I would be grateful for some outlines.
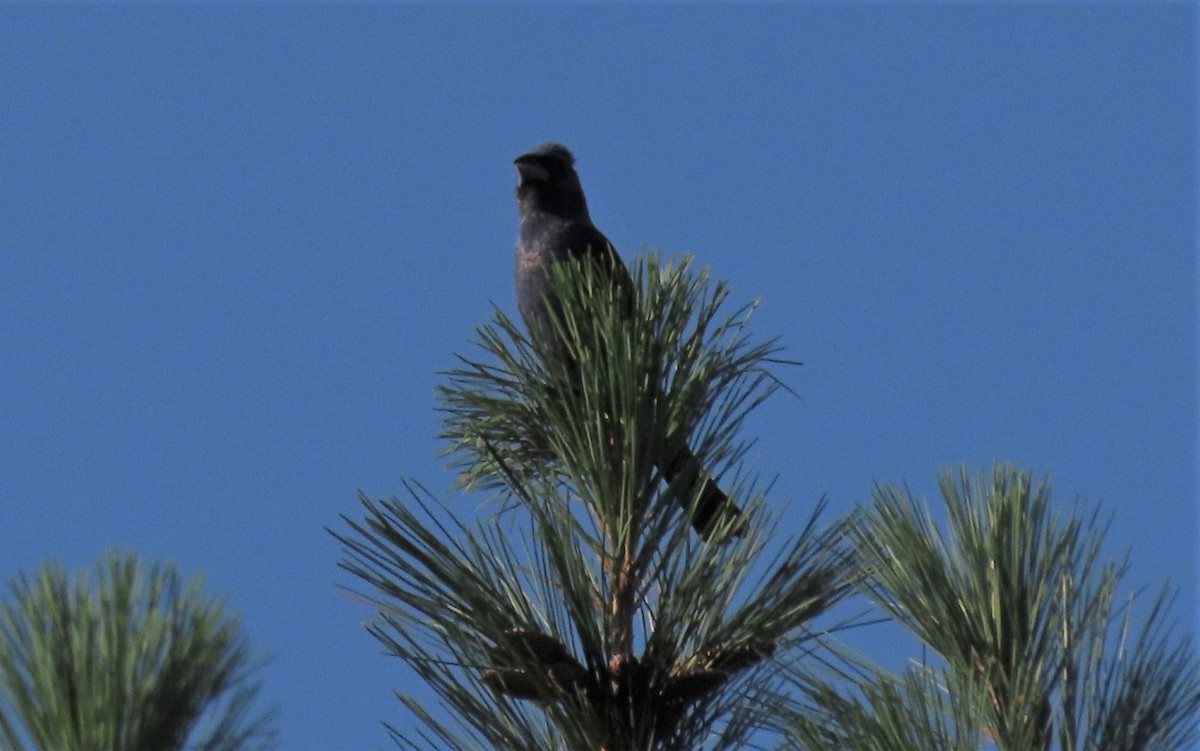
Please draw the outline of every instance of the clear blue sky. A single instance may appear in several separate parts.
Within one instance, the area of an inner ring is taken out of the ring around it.
[[[1057,499],[1099,501],[1113,516],[1110,549],[1132,551],[1131,586],[1171,577],[1184,589],[1176,615],[1191,629],[1196,609],[1196,11],[1191,4],[820,5],[766,7],[554,7],[7,5],[0,8],[0,576],[54,557],[86,567],[110,544],[177,561],[239,609],[253,642],[276,656],[266,672],[265,698],[280,703],[284,749],[388,749],[379,720],[408,725],[390,691],[410,679],[399,662],[382,657],[360,624],[370,613],[336,593],[338,547],[322,528],[358,511],[355,490],[391,496],[410,475],[441,491],[452,477],[439,462],[432,386],[496,304],[512,314],[512,249],[517,227],[512,157],[545,139],[573,147],[595,219],[627,258],[648,246],[692,254],[734,285],[738,300],[763,296],[757,331],[779,336],[803,366],[788,375],[803,399],[780,398],[749,424],[758,471],[777,478],[775,497],[805,506],[826,493],[839,511],[868,496],[872,481],[902,480],[930,495],[939,465],[1008,460],[1053,476]]]

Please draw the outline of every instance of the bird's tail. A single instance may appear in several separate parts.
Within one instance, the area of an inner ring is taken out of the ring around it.
[[[690,516],[690,523],[702,539],[711,540],[715,534],[721,539],[727,536],[739,536],[746,531],[746,521],[740,508],[736,506],[720,488],[712,477],[702,469],[697,459],[690,449],[685,446],[675,452],[671,460],[660,467],[665,480],[672,485],[678,481],[686,483],[688,490],[679,496],[680,502]],[[697,484],[702,482],[701,486],[696,490]]]

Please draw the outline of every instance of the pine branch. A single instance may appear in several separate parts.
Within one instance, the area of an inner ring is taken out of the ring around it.
[[[211,751],[270,748],[275,740],[270,714],[253,711],[259,685],[250,678],[256,666],[234,617],[201,591],[199,578],[184,583],[173,566],[154,565],[147,570],[133,556],[111,553],[95,570],[95,586],[85,572],[69,576],[60,564],[46,564],[35,577],[18,576],[11,584],[12,601],[0,608],[0,736],[4,747],[16,751],[29,747],[64,750],[164,751],[187,748]]]
[[[1102,530],[1094,516],[1060,515],[1052,510],[1048,480],[1034,484],[1029,473],[1001,464],[989,476],[943,473],[940,485],[948,516],[948,534],[943,535],[924,502],[893,486],[877,486],[873,505],[858,517],[852,536],[869,576],[866,589],[878,604],[946,660],[946,682],[977,693],[987,710],[978,727],[1002,749],[1113,749],[1183,749],[1196,737],[1200,692],[1200,674],[1189,644],[1172,641],[1164,624],[1166,595],[1156,599],[1131,650],[1126,644],[1131,630],[1128,611],[1121,622],[1115,596],[1129,563],[1101,561]]]
[[[699,468],[721,480],[747,449],[736,437],[746,415],[780,386],[768,367],[779,351],[775,342],[755,343],[746,329],[752,305],[724,313],[729,290],[683,264],[661,266],[653,255],[633,270],[640,298],[632,315],[593,267],[564,263],[555,284],[563,312],[556,324],[571,357],[546,364],[502,313],[479,330],[480,353],[462,359],[439,392],[450,459],[464,486],[497,490],[501,513],[467,525],[414,484],[407,500],[363,501],[367,517],[337,535],[347,554],[341,565],[367,585],[363,594],[381,613],[371,632],[441,695],[454,720],[441,720],[404,698],[428,730],[430,743],[449,748],[663,749],[734,748],[770,726],[770,714],[788,700],[778,662],[802,655],[811,621],[848,593],[849,564],[840,526],[820,530],[814,518],[763,570],[763,496],[750,484],[727,485],[732,500],[746,509],[745,516],[722,515],[698,537],[689,525],[705,495],[696,475],[663,482],[669,459],[686,446]]]

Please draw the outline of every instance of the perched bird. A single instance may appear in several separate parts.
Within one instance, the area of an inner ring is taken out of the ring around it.
[[[592,257],[600,260],[602,269],[611,270],[613,283],[631,304],[636,299],[630,274],[610,242],[592,223],[572,153],[560,143],[546,143],[514,159],[519,178],[516,194],[521,217],[515,260],[515,277],[518,308],[534,343],[545,357],[563,359],[571,357],[554,330],[553,319],[559,304],[551,288],[550,266],[556,262],[574,258]],[[732,517],[729,529],[739,535],[744,529],[742,513],[702,468],[691,450],[684,445],[656,461],[659,470],[669,484],[680,478],[693,478],[691,482],[702,482],[698,501],[691,510],[691,525],[706,540],[712,535],[719,519]],[[694,491],[681,497],[695,497]]]

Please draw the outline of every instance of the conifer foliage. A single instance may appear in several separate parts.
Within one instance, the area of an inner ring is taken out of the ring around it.
[[[34,577],[19,575],[10,584],[10,600],[0,607],[0,747],[9,751],[183,751],[244,751],[274,748],[273,713],[257,708],[256,662],[234,615],[201,590],[199,578],[184,582],[173,565],[143,565],[134,555],[111,552],[93,571],[70,574],[58,563],[46,563]]]
[[[1173,634],[1167,624],[1168,588],[1151,597],[1125,597],[1121,587],[1129,560],[1105,560],[1102,528],[1095,515],[1054,510],[1048,478],[1036,482],[1031,473],[1003,463],[987,473],[945,470],[940,481],[946,529],[934,522],[940,515],[928,503],[895,485],[877,485],[873,501],[857,517],[850,534],[864,570],[863,589],[882,610],[920,639],[931,659],[910,665],[902,677],[875,668],[860,675],[856,690],[825,685],[813,690],[810,710],[795,719],[794,736],[800,749],[838,748],[850,751],[948,751],[995,747],[1004,751],[1161,751],[1194,748],[1200,699],[1200,674],[1189,642]]]
[[[519,329],[500,312],[478,331],[480,350],[447,374],[439,395],[450,458],[465,490],[485,489],[497,499],[494,512],[473,523],[414,483],[407,499],[363,500],[366,517],[338,536],[346,550],[343,566],[367,584],[363,592],[380,610],[371,632],[438,692],[452,719],[403,693],[401,698],[422,722],[421,740],[394,731],[399,745],[413,747],[636,751],[658,749],[742,748],[749,739],[771,729],[788,690],[777,666],[800,660],[811,639],[810,622],[846,594],[849,565],[839,526],[818,527],[816,511],[790,541],[766,555],[762,489],[737,471],[747,445],[737,437],[746,415],[781,387],[769,369],[780,364],[776,342],[755,342],[746,328],[754,306],[729,308],[729,290],[686,262],[663,264],[652,254],[633,269],[640,298],[634,316],[623,310],[602,270],[587,262],[558,263],[554,282],[563,310],[556,324],[571,353],[571,368],[543,361]],[[664,482],[654,462],[683,443],[720,478],[749,518],[719,517],[703,539],[691,530],[688,512],[697,501],[693,477]]]
[[[821,505],[782,542],[773,538],[763,487],[743,472],[745,417],[782,387],[770,370],[782,364],[776,341],[756,342],[747,328],[754,306],[731,307],[729,288],[685,261],[664,264],[652,253],[632,269],[639,298],[632,315],[604,270],[589,261],[555,263],[556,329],[568,356],[545,360],[501,311],[478,330],[478,350],[447,373],[439,394],[449,464],[458,471],[458,493],[487,492],[492,511],[467,522],[466,501],[442,502],[413,482],[406,498],[363,499],[364,519],[345,519],[343,563],[379,614],[368,628],[388,652],[401,658],[440,698],[431,708],[412,690],[398,695],[419,722],[418,730],[392,731],[400,747],[529,751],[650,751],[761,748],[862,751],[1176,751],[1196,741],[1200,678],[1191,648],[1166,627],[1167,589],[1147,606],[1121,597],[1127,562],[1106,562],[1095,517],[1053,510],[1047,482],[1006,464],[974,477],[966,469],[942,475],[940,514],[900,486],[877,485],[873,498],[840,521],[817,525]],[[835,638],[826,611],[853,593],[918,639],[921,657],[895,673],[874,664]],[[661,477],[662,457],[678,456],[687,447],[745,514],[719,514],[692,531],[703,484],[694,477]]]

